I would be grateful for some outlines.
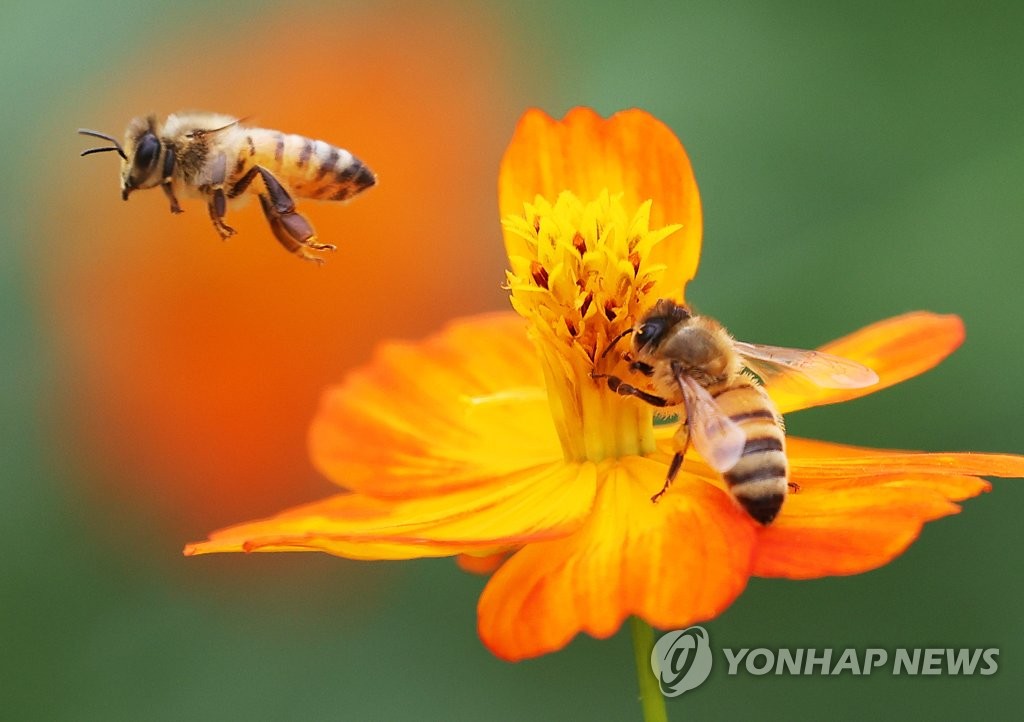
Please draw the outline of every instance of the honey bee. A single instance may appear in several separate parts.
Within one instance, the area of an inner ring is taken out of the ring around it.
[[[651,497],[654,503],[667,491],[679,471],[690,441],[709,465],[723,477],[734,499],[759,523],[766,526],[776,518],[787,495],[789,484],[783,420],[758,379],[767,384],[782,376],[794,374],[818,386],[830,388],[862,388],[878,383],[878,374],[864,365],[826,353],[746,343],[734,340],[721,324],[707,316],[693,315],[688,308],[668,299],[659,300],[633,327],[614,339],[602,355],[602,359],[625,335],[632,334],[633,354],[623,355],[631,370],[647,377],[654,394],[627,383],[617,376],[593,373],[594,379],[605,379],[610,390],[624,396],[632,396],[657,407],[683,406],[685,416],[674,437],[674,452],[663,488]]]
[[[323,259],[307,251],[333,251],[336,246],[319,242],[309,221],[296,211],[292,197],[326,200],[348,200],[376,183],[375,173],[349,152],[322,141],[269,129],[243,126],[241,120],[225,115],[201,112],[171,113],[162,123],[154,116],[137,117],[128,124],[123,145],[111,135],[80,128],[78,133],[107,140],[113,145],[86,149],[81,155],[116,151],[122,158],[120,178],[122,200],[127,200],[132,191],[160,186],[169,200],[171,213],[182,213],[177,194],[205,198],[212,224],[223,240],[235,234],[235,230],[224,222],[228,203],[248,191],[258,195],[261,207],[275,237],[288,251],[320,264]]]

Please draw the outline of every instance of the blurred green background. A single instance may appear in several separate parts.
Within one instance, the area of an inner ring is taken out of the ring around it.
[[[120,451],[158,444],[159,425],[109,432],[101,451],[92,446],[133,392],[95,382],[133,373],[81,352],[83,338],[100,338],[124,322],[112,306],[74,297],[90,321],[69,316],[61,294],[101,272],[128,279],[137,267],[167,269],[164,284],[186,298],[197,283],[180,253],[216,253],[203,278],[230,287],[250,256],[267,259],[265,278],[311,271],[279,251],[249,215],[252,240],[220,245],[194,202],[185,208],[201,230],[171,242],[146,240],[174,223],[161,198],[117,199],[115,162],[107,156],[79,161],[77,126],[119,132],[132,113],[163,112],[195,104],[272,121],[278,86],[263,86],[268,69],[319,79],[324,94],[343,95],[379,62],[417,67],[436,48],[469,38],[485,53],[475,62],[452,60],[435,74],[438,92],[416,100],[418,111],[444,120],[443,98],[467,88],[460,122],[484,124],[472,146],[446,145],[459,173],[441,173],[418,191],[439,213],[416,218],[425,239],[459,229],[478,244],[473,253],[449,248],[444,268],[421,267],[419,285],[395,289],[381,273],[378,294],[398,294],[372,334],[304,327],[287,341],[301,358],[344,346],[351,354],[306,379],[312,389],[328,386],[386,336],[420,337],[439,323],[416,318],[425,293],[448,317],[505,306],[494,186],[500,154],[522,109],[536,105],[558,116],[573,105],[645,108],[673,127],[691,154],[705,207],[705,251],[689,299],[744,339],[811,347],[883,317],[918,308],[962,314],[969,334],[964,348],[927,376],[846,406],[813,410],[787,419],[794,434],[860,444],[936,450],[1021,451],[1024,235],[1024,8],[1020,3],[667,3],[557,2],[409,4],[106,2],[8,2],[0,32],[0,121],[4,190],[0,197],[0,290],[3,329],[0,602],[0,714],[6,719],[625,719],[639,716],[628,636],[602,642],[583,637],[558,654],[512,666],[494,659],[475,638],[475,602],[483,582],[444,560],[376,565],[301,554],[181,558],[180,547],[215,527],[276,511],[283,503],[264,489],[251,502],[209,503],[222,482],[244,491],[245,479],[216,478],[149,455],[140,460]],[[708,625],[714,647],[1000,647],[1000,670],[994,677],[727,677],[720,666],[704,686],[669,704],[670,716],[693,719],[1010,718],[1024,705],[1021,540],[1022,481],[1006,479],[956,517],[929,526],[904,557],[862,576],[801,582],[755,580],[731,609]],[[332,492],[306,463],[302,429],[290,422],[267,441],[291,453],[275,470],[291,504]],[[415,115],[380,114],[365,100],[350,108],[363,124],[338,142],[373,149],[378,125],[424,146],[436,143]],[[123,265],[95,261],[99,241],[130,209],[147,223],[112,243]],[[298,27],[316,28],[337,40],[325,50],[337,64],[311,60]],[[385,174],[376,197],[337,214],[339,230],[387,199]],[[344,247],[313,285],[332,283],[344,305]],[[214,107],[222,93],[251,87],[246,108]],[[231,317],[213,315],[209,356],[225,338]],[[380,53],[350,55],[352,39],[365,36],[380,44]],[[449,203],[453,187],[477,209],[465,216]],[[203,438],[204,454],[231,459],[216,438]],[[414,39],[428,44],[420,57],[395,54]],[[372,316],[376,300],[362,295],[347,302]],[[307,420],[316,411],[313,392],[298,399]],[[164,500],[164,484],[200,491]],[[388,85],[376,89],[389,103],[405,92]],[[449,294],[453,279],[467,279],[468,292]],[[171,429],[191,422],[163,412]]]

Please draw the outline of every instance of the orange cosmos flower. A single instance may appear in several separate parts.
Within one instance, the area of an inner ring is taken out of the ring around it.
[[[558,122],[532,110],[520,122],[500,170],[500,201],[514,313],[460,319],[422,344],[386,343],[371,364],[325,395],[311,432],[312,456],[322,472],[349,491],[260,521],[227,528],[185,552],[317,550],[361,560],[459,555],[466,568],[494,572],[479,601],[479,633],[490,650],[514,661],[560,649],[580,631],[604,639],[632,614],[664,629],[715,617],[737,597],[751,575],[802,578],[863,572],[889,562],[914,540],[925,522],[957,512],[957,502],[990,488],[980,475],[1024,476],[1024,458],[1005,455],[881,451],[792,438],[787,442],[792,481],[799,485],[772,526],[762,528],[734,503],[718,476],[691,450],[674,485],[656,506],[649,499],[665,480],[673,427],[655,427],[650,406],[614,395],[590,376],[598,353],[659,297],[682,298],[682,289],[695,273],[700,251],[700,205],[686,152],[666,127],[643,111],[628,111],[605,120],[581,108]],[[832,403],[892,385],[934,366],[963,341],[960,319],[920,312],[878,323],[823,348],[875,368],[881,380],[873,389],[836,390],[778,386],[771,393],[781,412]]]

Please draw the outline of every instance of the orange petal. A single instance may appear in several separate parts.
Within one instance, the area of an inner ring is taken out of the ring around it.
[[[793,437],[786,440],[792,478],[799,482],[824,479],[846,479],[891,474],[932,474],[990,476],[1013,478],[1024,477],[1024,457],[1014,455],[965,452],[923,452],[899,451],[859,447]]]
[[[804,492],[817,490],[877,484],[886,481],[924,484],[953,502],[969,498],[989,489],[990,485],[978,476],[993,476],[1013,478],[1024,477],[1024,457],[1010,455],[967,452],[911,452],[857,447],[794,437],[787,437],[787,453],[791,481]],[[708,483],[725,488],[720,474],[711,469],[692,448],[687,454],[680,473],[704,479]],[[675,451],[672,439],[658,439],[658,450],[649,457],[667,465]]]
[[[924,523],[960,510],[954,502],[975,496],[991,487],[977,475],[1024,477],[1024,456],[970,453],[920,453],[868,449],[790,437],[788,443],[792,479],[801,489],[788,497],[777,521],[762,534],[755,556],[754,573],[758,575],[803,578],[859,573],[881,566],[903,552],[918,535]]]
[[[809,578],[860,573],[883,565],[902,553],[917,537],[925,522],[958,512],[959,508],[946,498],[951,477],[934,484],[927,478],[890,478],[846,488],[833,488],[815,493],[805,489],[788,497],[781,513],[774,523],[762,532],[755,551],[752,574],[765,577]],[[960,478],[960,485],[975,484],[975,494],[985,482]]]
[[[698,481],[683,483],[682,477],[657,506],[650,501],[651,490],[664,481],[665,465],[646,459],[633,457],[606,463],[594,510],[583,527],[569,537],[527,545],[497,570],[485,589],[478,604],[479,632],[484,642],[497,656],[513,661],[559,650],[581,631],[602,639],[614,633],[628,616],[637,615],[658,627],[673,628],[713,617],[727,607],[746,585],[755,524],[721,490]]]
[[[371,495],[396,497],[430,494],[446,489],[455,489],[564,458],[551,418],[536,352],[526,337],[524,321],[512,312],[481,315],[454,322],[440,333],[419,344],[393,343],[381,347],[371,365],[352,374],[345,383],[327,392],[311,428],[310,440],[313,462],[329,478],[341,486]]]
[[[964,328],[961,319],[954,315],[940,315],[927,312],[913,312],[878,322],[823,346],[821,350],[867,365],[878,373],[881,381],[872,387],[857,389],[829,389],[802,383],[797,378],[783,377],[773,381],[767,390],[781,413],[857,398],[888,387],[929,370],[943,360],[964,341]]]
[[[935,473],[905,473],[885,474],[875,476],[834,479],[814,479],[813,482],[802,478],[794,482],[799,488],[798,495],[829,494],[838,489],[846,489],[885,486],[893,488],[904,488],[933,493],[949,501],[958,502],[991,490],[991,484],[983,479],[970,475]]]
[[[695,275],[700,255],[702,220],[698,190],[687,154],[670,129],[645,111],[635,109],[618,112],[606,121],[589,108],[574,108],[559,122],[537,109],[527,111],[521,119],[502,160],[499,177],[499,204],[501,217],[523,215],[524,203],[532,203],[538,194],[553,202],[566,189],[585,202],[596,199],[605,188],[612,194],[622,193],[627,212],[634,213],[646,200],[654,200],[649,219],[651,229],[679,223],[683,228],[656,246],[651,257],[654,263],[668,265],[659,295],[680,297],[685,284]],[[522,238],[505,231],[505,245],[508,256],[528,256]]]
[[[480,552],[568,534],[580,525],[592,507],[596,485],[596,470],[593,464],[572,465],[561,462],[527,471],[474,488],[403,501],[388,501],[357,494],[339,495],[289,510],[271,518],[238,525],[213,533],[208,541],[187,545],[186,555],[235,551],[257,551],[318,550],[354,559],[398,559]]]
[[[459,568],[466,572],[483,575],[487,575],[493,573],[509,556],[509,551],[501,551],[493,553],[481,555],[467,554],[460,554],[456,559]]]

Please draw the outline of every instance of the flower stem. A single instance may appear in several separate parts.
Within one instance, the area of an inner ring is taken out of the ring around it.
[[[641,705],[645,722],[667,722],[665,699],[661,693],[657,679],[652,672],[650,660],[654,644],[654,631],[651,626],[639,618],[634,616],[631,620],[631,627],[635,659],[639,684]]]

